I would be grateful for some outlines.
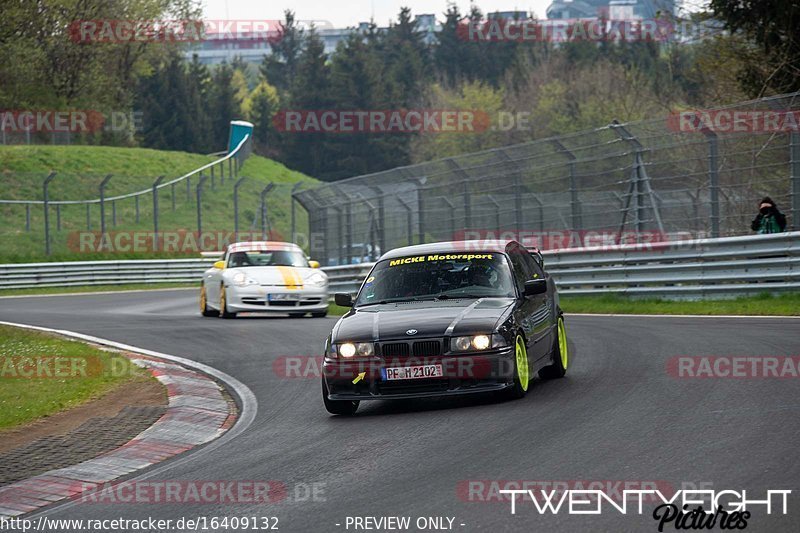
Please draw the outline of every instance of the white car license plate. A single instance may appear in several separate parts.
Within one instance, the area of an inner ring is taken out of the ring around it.
[[[423,365],[403,367],[387,367],[381,369],[383,381],[400,380],[419,379],[443,377],[442,364],[430,364],[428,365]]]
[[[300,294],[282,293],[278,294],[268,294],[268,301],[272,302],[273,301],[300,301]]]

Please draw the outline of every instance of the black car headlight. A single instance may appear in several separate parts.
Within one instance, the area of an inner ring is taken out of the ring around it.
[[[343,343],[339,343],[335,344],[336,349],[334,352],[338,357],[346,359],[357,357],[369,357],[374,355],[374,344],[369,342],[347,342]]]
[[[498,335],[481,334],[477,335],[452,337],[450,349],[453,352],[485,351],[490,348],[498,348],[506,345],[504,337]]]

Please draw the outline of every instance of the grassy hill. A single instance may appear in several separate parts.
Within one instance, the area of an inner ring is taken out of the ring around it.
[[[50,171],[58,172],[49,189],[50,200],[77,200],[99,198],[99,183],[108,174],[114,175],[106,187],[106,197],[148,189],[157,176],[164,174],[166,182],[216,159],[205,155],[144,149],[91,146],[0,146],[0,199],[19,200],[42,199],[42,182]],[[78,253],[67,241],[75,242],[77,233],[87,231],[86,205],[61,206],[61,230],[57,231],[56,209],[51,205],[50,218],[52,253],[48,259],[44,254],[44,218],[42,206],[31,206],[31,231],[26,231],[26,213],[24,205],[0,204],[0,263],[48,260],[113,259],[175,255],[163,253]],[[298,180],[313,186],[315,180],[266,158],[251,155],[239,174],[248,178],[240,188],[240,231],[259,230],[260,191],[271,181],[277,185],[267,198],[270,225],[278,234],[288,236],[290,225],[290,190]],[[197,178],[192,176],[190,194],[187,198],[185,181],[175,185],[174,212],[171,187],[159,190],[159,231],[197,231],[196,191]],[[218,170],[213,190],[209,179],[204,186],[202,213],[204,231],[233,231],[233,181],[226,176],[224,184],[220,183]],[[116,202],[117,224],[113,227],[111,202],[106,203],[106,231],[153,231],[152,195],[140,196],[140,220],[136,223],[134,199]],[[100,231],[100,207],[95,204],[90,207],[91,231]],[[306,231],[306,213],[298,208],[298,231]]]

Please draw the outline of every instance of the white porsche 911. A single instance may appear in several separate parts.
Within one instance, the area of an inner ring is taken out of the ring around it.
[[[279,313],[300,316],[310,313],[314,317],[326,317],[328,306],[328,279],[326,274],[320,270],[317,262],[308,260],[300,247],[291,243],[263,241],[233,243],[228,246],[222,260],[215,262],[213,266],[203,274],[200,296],[200,308],[203,316],[220,316],[224,318],[234,318],[240,312]]]

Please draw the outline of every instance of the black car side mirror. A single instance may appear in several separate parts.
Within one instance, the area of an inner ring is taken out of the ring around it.
[[[533,279],[525,282],[524,291],[524,296],[532,296],[545,293],[547,292],[547,281],[544,279]]]
[[[335,293],[334,298],[335,304],[339,306],[346,307],[353,307],[353,299],[351,293]]]

